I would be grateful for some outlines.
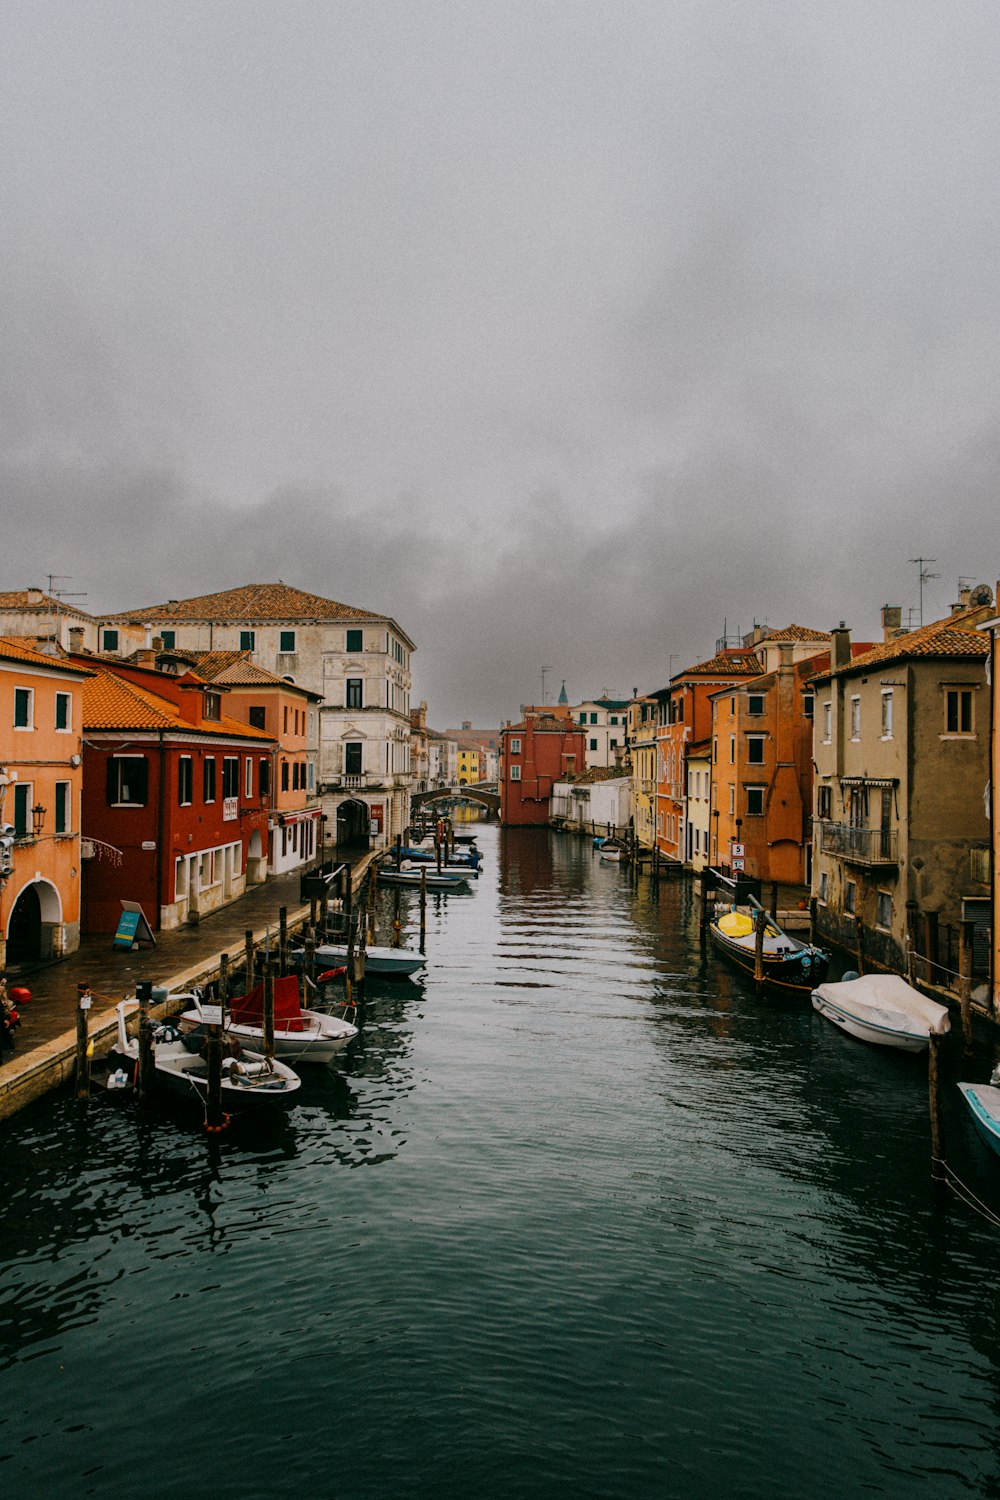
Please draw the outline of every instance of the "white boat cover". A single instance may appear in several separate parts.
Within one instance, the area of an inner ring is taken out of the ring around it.
[[[813,993],[862,1022],[868,1021],[882,1028],[889,1028],[917,1035],[944,1034],[951,1028],[948,1008],[929,999],[896,974],[864,975],[852,980],[822,983]]]

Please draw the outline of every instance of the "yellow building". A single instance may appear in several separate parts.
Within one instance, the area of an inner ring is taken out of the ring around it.
[[[629,703],[627,711],[627,745],[631,769],[634,830],[639,849],[653,850],[655,842],[656,734],[658,707],[656,699],[651,697],[637,697]]]
[[[480,782],[480,753],[478,749],[460,748],[458,752],[458,785],[471,785]]]

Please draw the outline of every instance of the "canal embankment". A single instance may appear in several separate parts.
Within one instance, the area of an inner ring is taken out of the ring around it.
[[[300,902],[300,870],[272,879],[194,926],[157,933],[155,945],[116,950],[111,933],[86,936],[76,951],[64,959],[20,974],[8,983],[31,990],[31,1000],[21,1007],[21,1023],[13,1053],[5,1054],[0,1071],[0,1119],[6,1119],[42,1095],[72,1080],[78,1039],[76,1029],[81,987],[90,992],[88,1032],[96,1054],[111,1043],[117,1026],[116,1006],[124,999],[134,1003],[136,984],[145,979],[170,992],[183,993],[217,980],[223,954],[239,962],[246,949],[249,933],[255,948],[276,947],[280,914],[284,909],[287,934],[300,933],[311,919],[311,904]],[[350,865],[353,896],[361,892],[376,855],[369,853]],[[152,1008],[156,1016],[172,1013],[170,1001]]]

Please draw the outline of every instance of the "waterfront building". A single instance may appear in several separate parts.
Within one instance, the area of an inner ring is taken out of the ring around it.
[[[586,768],[620,766],[626,749],[629,701],[603,696],[572,707],[568,710],[586,735]]]
[[[990,946],[991,1006],[994,1017],[1000,1017],[1000,883],[996,877],[1000,866],[1000,692],[998,688],[1000,665],[1000,617],[994,612],[977,626],[989,642],[988,668],[990,728],[990,774],[987,792],[988,800],[987,813],[990,831],[990,846],[982,858],[978,875],[988,878],[990,886]],[[1000,600],[1000,582],[996,594]]]
[[[869,962],[905,972],[910,947],[925,957],[934,982],[947,983],[957,975],[962,922],[979,930],[974,947],[976,976],[984,977],[988,967],[989,883],[989,826],[983,794],[990,776],[990,693],[985,670],[990,651],[988,636],[976,628],[991,615],[991,606],[959,606],[949,616],[911,632],[897,633],[898,610],[885,623],[885,641],[856,657],[850,653],[850,633],[844,625],[834,631],[830,666],[812,679],[815,702],[813,756],[815,761],[813,893],[817,899],[817,928],[821,936],[853,949],[861,924]]]
[[[687,801],[687,756],[692,747],[700,748],[712,739],[712,694],[721,688],[760,674],[761,663],[750,644],[731,646],[720,640],[714,657],[677,673],[668,686],[653,695],[658,705],[657,733],[656,844],[662,856],[671,861],[682,863],[688,860]],[[709,856],[713,865],[718,857],[714,839]]]
[[[141,662],[122,663],[88,655],[71,661],[90,670],[83,691],[84,762],[81,854],[85,869],[82,910],[84,931],[115,932],[125,900],[139,904],[151,928],[173,928],[202,917],[236,899],[266,875],[272,758],[278,744],[268,732],[223,713],[224,689],[192,672],[168,673]]]
[[[633,820],[632,777],[617,774],[614,768],[595,767],[553,784],[551,805],[551,822],[567,830],[626,840]]]
[[[214,652],[162,655],[157,660],[161,668],[180,667],[186,660],[202,679],[225,689],[224,704],[228,717],[267,732],[277,743],[272,764],[267,874],[276,875],[309,864],[317,858],[323,841],[322,813],[317,788],[318,723],[321,696],[267,671],[252,660],[249,652],[218,651]]]
[[[67,650],[71,647],[70,631],[76,629],[80,632],[81,644],[92,650],[97,648],[97,623],[93,617],[64,598],[35,586],[23,590],[0,591],[0,632],[4,637],[20,639],[27,647],[50,654],[53,646]]]
[[[445,734],[448,739],[454,741],[457,749],[456,784],[460,782],[464,774],[467,784],[483,782],[494,785],[499,775],[500,731],[475,728],[470,721],[463,721],[460,729],[446,729]],[[470,758],[462,759],[463,751],[475,756],[474,760]],[[522,718],[526,717],[522,710]]]
[[[632,783],[633,818],[635,838],[640,849],[652,850],[655,842],[657,700],[651,696],[635,696],[628,706],[626,717],[626,748]]]
[[[102,639],[115,630],[147,629],[164,650],[247,650],[256,664],[319,695],[318,790],[331,839],[340,847],[390,841],[408,825],[412,775],[410,742],[411,640],[391,616],[347,605],[278,582],[250,585],[107,616],[100,621]]]
[[[711,739],[687,745],[686,762],[686,775],[687,787],[685,820],[686,826],[687,863],[696,873],[710,864],[710,841],[713,818],[712,787]]]
[[[793,624],[776,631],[757,626],[747,643],[752,643],[761,673],[711,694],[712,734],[718,753],[714,770],[713,819],[720,868],[730,873],[733,845],[743,845],[742,871],[763,881],[808,886],[811,874],[811,854],[813,694],[809,679],[829,662],[829,633]]]
[[[507,826],[544,825],[550,821],[553,785],[584,768],[586,753],[585,735],[582,729],[566,719],[547,716],[529,716],[517,724],[507,724],[500,732],[500,821]]]
[[[29,641],[2,637],[0,649],[0,970],[69,954],[78,947],[80,932],[83,691],[88,672],[58,656],[35,650]]]

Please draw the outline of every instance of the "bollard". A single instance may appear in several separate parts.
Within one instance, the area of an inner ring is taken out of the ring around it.
[[[78,1004],[76,1020],[76,1098],[80,1100],[88,1099],[90,1091],[90,1065],[88,1028],[89,1012],[92,1004],[89,983],[78,983]]]

